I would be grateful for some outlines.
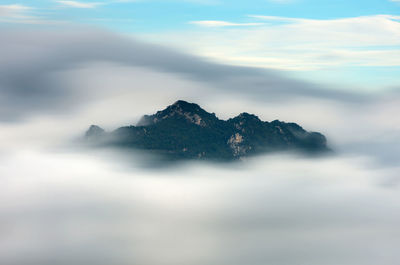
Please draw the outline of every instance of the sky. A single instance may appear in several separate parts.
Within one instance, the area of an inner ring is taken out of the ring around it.
[[[177,48],[189,53],[206,57],[217,62],[282,70],[295,77],[307,80],[345,86],[349,89],[369,91],[394,88],[399,85],[397,77],[400,69],[400,26],[399,22],[400,10],[400,2],[395,0],[343,1],[297,0],[261,0],[257,1],[185,0],[156,1],[148,0],[70,1],[43,1],[16,1],[2,0],[0,8],[0,22],[3,27],[49,27],[57,25],[88,25],[104,28],[148,41]]]
[[[203,1],[199,0],[171,1],[18,1],[0,0],[0,187],[0,264],[15,265],[110,265],[164,265],[173,264],[202,265],[338,265],[397,265],[399,260],[400,182],[400,86],[399,80],[400,46],[399,1],[267,1]],[[253,113],[265,121],[279,120],[299,123],[305,130],[323,132],[332,151],[329,156],[313,157],[290,153],[269,154],[230,164],[212,164],[195,161],[162,168],[142,153],[108,149],[87,149],[82,144],[83,135],[92,123],[110,131],[126,125],[135,125],[144,114],[153,114],[180,99],[196,103],[222,120],[234,117],[243,112]]]

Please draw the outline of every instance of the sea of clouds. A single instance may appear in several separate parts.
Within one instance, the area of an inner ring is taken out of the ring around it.
[[[8,265],[92,265],[165,264],[266,265],[356,265],[397,264],[399,259],[400,181],[400,97],[398,88],[383,89],[379,92],[365,93],[345,87],[337,88],[296,79],[276,70],[224,65],[172,49],[141,42],[130,38],[91,28],[77,28],[30,30],[2,28],[0,48],[0,184],[3,188],[0,194],[0,263]],[[179,99],[195,102],[224,120],[244,111],[257,114],[261,119],[270,121],[276,119],[297,122],[308,130],[319,131],[326,135],[334,153],[328,156],[313,158],[290,154],[276,154],[257,157],[240,163],[214,164],[193,162],[161,167],[140,153],[126,153],[113,150],[87,150],[79,146],[77,141],[91,124],[97,124],[108,130],[137,122],[141,115],[154,113]]]

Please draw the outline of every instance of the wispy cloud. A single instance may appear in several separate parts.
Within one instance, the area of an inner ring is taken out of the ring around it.
[[[14,4],[12,5],[0,5],[0,18],[26,18],[26,12],[32,10],[32,8],[28,6],[18,4]]]
[[[58,21],[50,20],[40,15],[36,9],[30,6],[18,4],[13,4],[11,5],[0,5],[0,23],[28,24],[48,24],[60,23],[63,21]]]
[[[368,16],[352,17],[348,18],[332,19],[318,19],[296,18],[287,17],[275,16],[253,15],[249,15],[249,18],[250,17],[262,20],[271,21],[295,22],[323,23],[344,22],[365,22],[368,20],[370,21],[374,19],[383,19],[396,20],[400,20],[400,16],[392,15],[376,15]],[[400,0],[395,0],[399,1],[400,3]]]
[[[388,66],[400,66],[400,29],[399,16],[391,15],[381,15],[365,16],[335,19],[315,19],[251,15],[252,23],[240,23],[220,21],[198,21],[190,23],[202,26],[221,27],[218,32],[208,31],[206,27],[198,29],[191,29],[191,32],[177,33],[171,39],[171,33],[166,36],[159,35],[151,40],[162,40],[174,45],[184,45],[191,48],[191,51],[225,62],[237,64],[295,70],[309,70],[326,69],[332,67],[355,66],[371,66],[375,67]],[[250,25],[260,25],[256,27],[228,27],[239,25]]]
[[[97,2],[82,2],[76,1],[60,0],[56,1],[56,2],[64,6],[74,8],[94,8],[100,5],[102,5],[105,3]]]
[[[263,23],[236,23],[224,21],[210,20],[203,20],[201,21],[192,21],[188,23],[192,24],[206,27],[232,27],[241,26],[257,26],[265,24]]]
[[[84,8],[88,9],[95,8],[102,5],[116,4],[121,3],[119,4],[128,3],[132,3],[142,1],[140,0],[111,0],[99,2],[88,2],[69,0],[56,0],[54,1],[66,7],[75,8]],[[213,0],[182,0],[182,2],[189,2],[199,4],[209,5],[213,5],[217,4],[217,2]]]
[[[152,71],[184,77],[185,80],[191,80],[197,86],[203,85],[202,89],[195,89],[205,96],[215,95],[238,94],[245,97],[251,97],[274,101],[304,98],[316,98],[342,101],[347,102],[358,102],[366,100],[365,95],[334,89],[323,89],[315,84],[282,76],[279,72],[269,70],[235,66],[210,62],[199,57],[193,56],[160,46],[144,43],[125,37],[107,32],[88,29],[77,30],[64,27],[62,31],[35,31],[31,29],[23,31],[0,30],[0,34],[4,39],[0,44],[0,120],[16,120],[33,115],[51,109],[54,113],[68,111],[68,108],[77,108],[93,100],[103,93],[115,92],[118,86],[122,94],[132,89],[132,82],[123,76],[121,85],[116,83],[116,77],[121,75],[124,70],[120,68],[111,72],[107,69],[84,73],[79,71],[79,78],[70,75],[73,70],[80,70],[79,66],[102,62],[127,66],[125,67],[148,69]],[[143,85],[136,78],[138,93],[145,96],[153,88],[165,88],[164,79],[151,77],[152,84]],[[98,77],[103,75],[107,78],[111,77],[113,89],[102,85],[103,79]],[[88,86],[84,76],[95,76],[96,83]],[[138,73],[135,77],[142,77],[143,73]],[[187,85],[180,85],[187,91]],[[133,76],[126,71],[127,76]],[[145,91],[140,87],[147,87]],[[30,49],[25,49],[28,44]]]

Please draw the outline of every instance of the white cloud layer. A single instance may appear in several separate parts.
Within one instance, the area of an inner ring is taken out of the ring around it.
[[[11,5],[0,5],[0,21],[4,21],[6,19],[25,19],[30,17],[26,15],[27,12],[32,10],[32,8],[28,6],[19,4],[15,4]]]
[[[397,168],[380,168],[371,166],[367,158],[342,157],[312,160],[285,156],[270,156],[251,161],[247,165],[224,167],[205,165],[187,165],[176,169],[146,170],[133,166],[126,156],[97,156],[83,153],[53,153],[28,150],[20,150],[15,154],[0,158],[0,180],[5,190],[0,194],[0,215],[3,231],[0,240],[0,259],[3,264],[14,265],[95,265],[127,265],[132,264],[155,265],[177,264],[198,265],[210,264],[221,265],[258,265],[265,264],[288,265],[373,265],[380,263],[387,265],[397,265],[399,237],[398,224],[400,220],[399,207],[400,201]],[[130,159],[136,160],[132,153]]]
[[[55,20],[49,19],[38,11],[38,9],[30,6],[19,4],[14,4],[10,5],[0,5],[0,23],[21,24],[60,24],[65,22],[61,20]]]
[[[391,66],[400,66],[400,29],[399,16],[389,15],[380,15],[324,20],[251,15],[250,17],[265,25],[254,27],[239,28],[235,27],[222,27],[211,30],[192,29],[188,32],[174,34],[170,32],[166,35],[146,36],[154,40],[180,45],[182,48],[189,47],[191,51],[216,59],[222,62],[228,62],[236,64],[295,70],[303,70],[324,69],[332,67],[359,66],[372,66],[376,67]],[[218,21],[204,22],[199,21],[198,24],[213,26],[237,25],[235,23]]]
[[[207,20],[203,20],[201,21],[191,21],[190,24],[193,24],[206,27],[219,27],[236,26],[258,26],[264,24],[262,23],[234,23],[225,21]]]
[[[56,1],[56,2],[63,5],[63,6],[75,8],[94,8],[98,6],[103,4],[104,3],[96,2],[81,2],[77,1],[61,0]]]

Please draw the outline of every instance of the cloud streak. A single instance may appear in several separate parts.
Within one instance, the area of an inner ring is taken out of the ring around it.
[[[0,77],[1,105],[0,118],[12,120],[19,116],[32,115],[38,111],[54,109],[67,111],[68,107],[75,108],[86,102],[99,93],[94,86],[80,90],[81,84],[76,87],[70,87],[70,82],[60,77],[64,73],[88,64],[98,62],[106,62],[134,67],[143,67],[155,71],[173,74],[202,84],[214,93],[244,94],[248,97],[252,97],[268,100],[290,100],[299,97],[307,97],[345,101],[364,101],[368,96],[357,93],[331,89],[321,89],[315,84],[284,77],[278,71],[226,65],[215,63],[165,47],[145,43],[108,32],[89,29],[73,30],[65,28],[63,32],[49,31],[1,30],[5,40],[0,45]],[[125,90],[129,87],[126,83]]]
[[[105,4],[106,3],[96,2],[84,2],[74,1],[60,0],[56,2],[66,7],[77,8],[82,8],[86,9],[95,8],[101,5]]]
[[[259,26],[264,24],[262,23],[234,23],[225,21],[207,20],[203,20],[201,21],[192,21],[188,23],[192,24],[207,27],[234,27],[239,26],[241,27],[246,26]]]
[[[252,23],[264,23],[255,27],[223,27],[224,22],[204,22],[204,25],[222,25],[216,30],[210,30],[195,28],[188,32],[174,34],[174,39],[157,33],[152,39],[180,46],[184,49],[185,45],[199,54],[214,58],[222,62],[228,62],[234,64],[262,67],[272,67],[289,70],[309,70],[330,69],[340,67],[400,67],[399,52],[400,29],[399,16],[393,15],[377,15],[335,19],[310,19],[273,16],[251,15],[249,17],[253,19]],[[235,22],[229,22],[235,26]]]
[[[31,25],[40,24],[61,24],[66,21],[49,19],[45,16],[39,12],[37,8],[25,5],[17,4],[11,5],[0,5],[0,23],[19,24],[33,24]]]
[[[15,20],[20,20],[29,18],[32,18],[26,14],[34,8],[25,5],[15,4],[12,5],[0,5],[0,20],[9,20],[7,21]]]

